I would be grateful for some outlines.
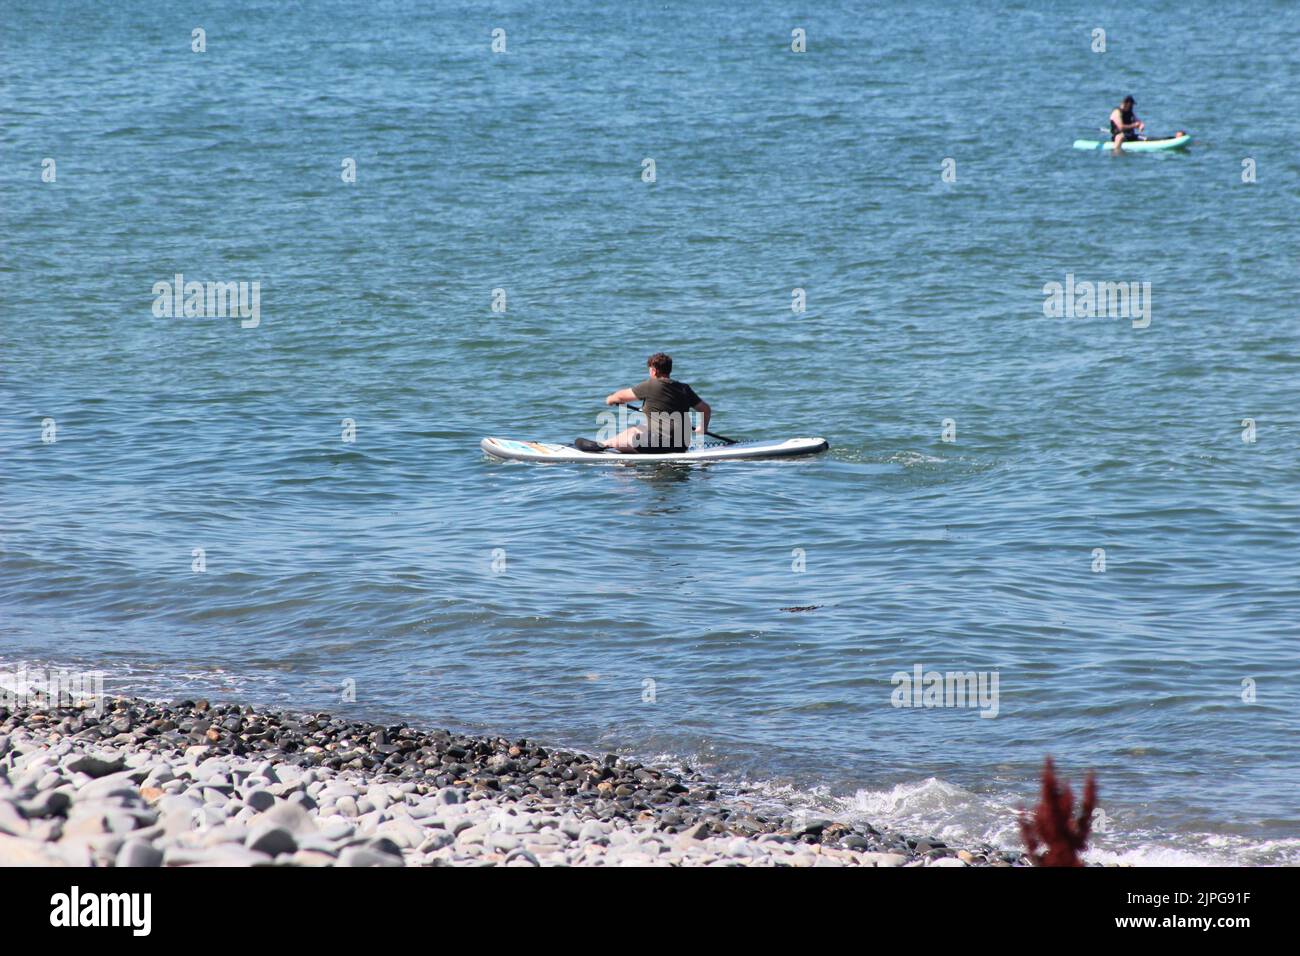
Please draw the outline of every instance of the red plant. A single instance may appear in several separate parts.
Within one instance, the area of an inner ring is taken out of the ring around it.
[[[1058,785],[1050,755],[1046,760],[1043,772],[1040,801],[1032,816],[1026,815],[1023,806],[1020,811],[1020,830],[1028,855],[1035,866],[1084,866],[1081,856],[1089,836],[1093,811],[1096,805],[1097,793],[1095,775],[1090,772],[1086,780],[1083,799],[1077,817],[1072,818],[1073,795],[1068,784]]]

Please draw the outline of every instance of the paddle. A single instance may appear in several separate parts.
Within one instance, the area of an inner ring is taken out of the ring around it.
[[[1108,140],[1113,140],[1115,134],[1111,132],[1108,128],[1098,128],[1099,132],[1106,134]],[[1143,132],[1138,132],[1137,139],[1144,140],[1147,138]]]
[[[738,440],[726,437],[706,430],[704,434],[719,440],[727,444],[737,444]],[[641,407],[628,403],[627,407],[629,410],[638,412],[642,411]]]
[[[1098,128],[1098,131],[1107,134],[1108,138],[1113,139],[1115,134],[1108,128]],[[1148,138],[1145,133],[1144,129],[1135,131],[1138,140],[1145,140]]]

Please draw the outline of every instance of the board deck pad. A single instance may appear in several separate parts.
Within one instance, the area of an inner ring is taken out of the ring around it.
[[[654,454],[638,454],[583,451],[566,444],[488,437],[481,440],[480,447],[489,456],[497,459],[531,462],[576,462],[596,464],[651,464],[766,459],[816,454],[827,450],[830,444],[823,438],[796,438],[774,441],[753,441],[730,444],[719,442],[699,444],[682,453]]]

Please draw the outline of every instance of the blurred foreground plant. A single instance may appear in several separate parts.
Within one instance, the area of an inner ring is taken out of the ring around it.
[[[1081,855],[1086,846],[1091,827],[1091,820],[1097,799],[1096,776],[1090,772],[1086,780],[1083,798],[1077,817],[1072,817],[1073,805],[1073,794],[1068,784],[1058,784],[1052,760],[1048,756],[1043,769],[1040,801],[1032,815],[1027,815],[1022,807],[1020,813],[1020,827],[1027,854],[1036,866],[1084,866]]]

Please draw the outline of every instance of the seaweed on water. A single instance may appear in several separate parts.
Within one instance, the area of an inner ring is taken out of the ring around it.
[[[1051,756],[1045,759],[1040,800],[1032,815],[1027,815],[1022,806],[1020,813],[1020,830],[1027,854],[1035,866],[1083,866],[1082,853],[1086,846],[1090,832],[1092,815],[1097,801],[1096,775],[1090,772],[1085,783],[1084,795],[1077,817],[1073,817],[1073,795],[1068,783],[1058,784]]]

